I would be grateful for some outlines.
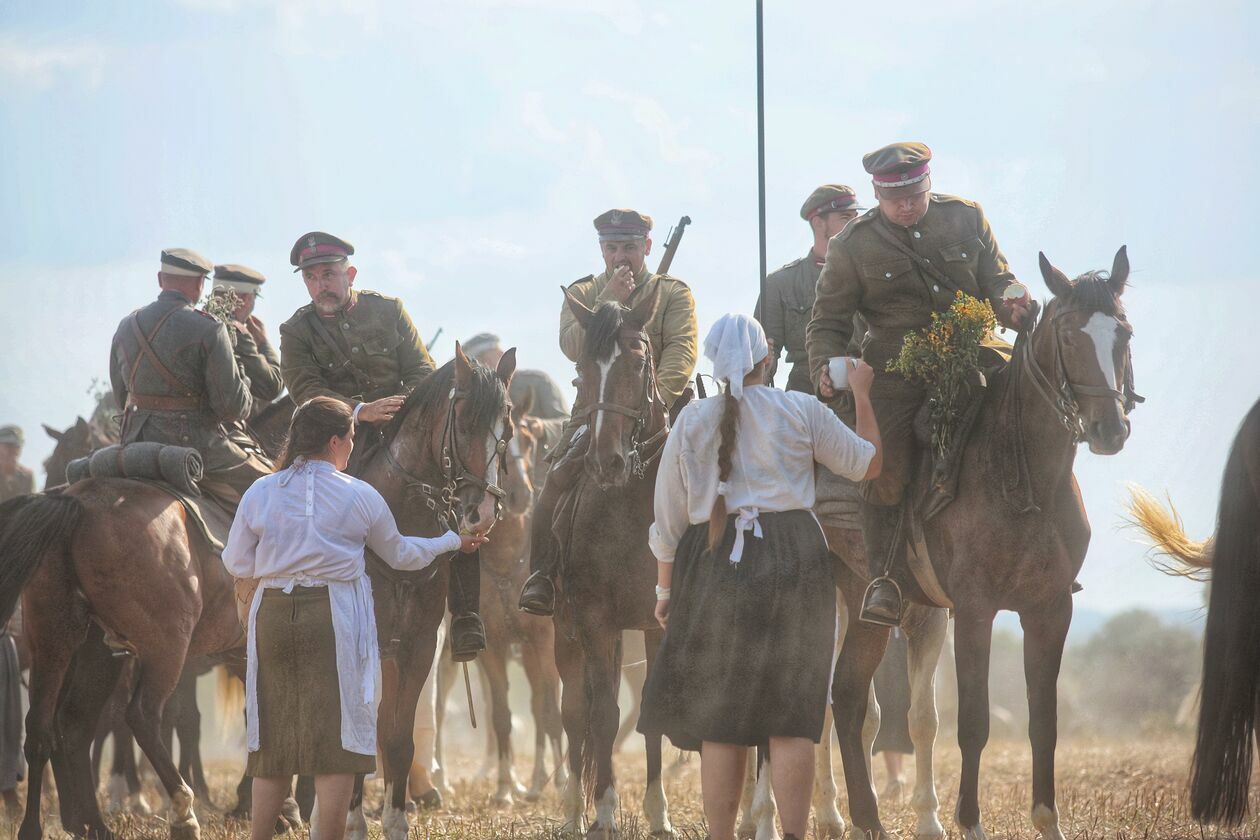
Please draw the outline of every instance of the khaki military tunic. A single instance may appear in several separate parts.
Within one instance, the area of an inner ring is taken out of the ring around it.
[[[271,471],[270,464],[246,452],[229,438],[224,426],[247,417],[253,405],[250,382],[240,371],[226,327],[217,319],[192,307],[192,302],[178,292],[164,289],[157,300],[134,313],[121,321],[112,341],[109,376],[115,400],[124,409],[121,443],[148,441],[197,448],[203,457],[206,469],[201,488],[232,507],[254,479]],[[151,356],[135,333],[137,326],[152,350]]]
[[[754,315],[762,325],[768,337],[774,342],[776,363],[780,350],[786,353],[785,362],[791,366],[784,390],[812,392],[806,348],[806,329],[812,312],[817,282],[823,264],[811,250],[803,257],[788,263],[766,276],[765,300],[759,299]]]
[[[280,327],[282,378],[294,401],[299,405],[315,396],[331,396],[353,405],[411,391],[436,369],[433,361],[399,299],[364,290],[353,291],[350,304],[334,316],[325,318],[319,315],[312,303],[302,307]]]
[[[35,493],[35,481],[32,471],[18,464],[16,471],[9,475],[0,475],[0,504],[18,496]]]
[[[690,290],[682,281],[668,275],[651,274],[645,266],[636,277],[636,288],[626,305],[632,306],[659,285],[662,291],[654,316],[645,327],[655,358],[658,387],[667,406],[672,406],[686,386],[695,369],[699,352],[698,329],[694,299]],[[606,271],[596,276],[590,276],[569,285],[569,292],[580,302],[592,309],[602,302],[615,299],[605,293],[610,279],[610,274]],[[560,333],[560,347],[567,357],[577,363],[582,349],[584,331],[566,303],[561,310]]]
[[[249,379],[254,405],[250,416],[255,415],[278,397],[284,388],[280,364],[280,357],[262,329],[261,324],[257,323],[258,340],[250,330],[233,325],[236,356],[243,372]]]
[[[883,471],[868,489],[868,500],[876,504],[897,505],[912,474],[916,449],[911,423],[924,397],[922,388],[885,369],[889,361],[898,356],[905,333],[929,326],[932,312],[944,312],[953,302],[956,289],[989,301],[1001,316],[1003,292],[1015,280],[979,205],[957,197],[933,194],[926,214],[914,227],[906,228],[887,222],[877,208],[865,213],[830,241],[806,338],[812,382],[816,389],[828,358],[845,355],[854,333],[854,314],[860,314],[870,327],[862,346],[862,356],[875,370],[872,400],[884,447]]]

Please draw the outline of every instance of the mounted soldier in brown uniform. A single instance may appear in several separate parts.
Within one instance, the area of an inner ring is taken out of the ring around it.
[[[398,412],[407,396],[436,370],[432,359],[400,299],[352,287],[358,270],[348,262],[355,251],[351,243],[325,232],[311,232],[300,237],[291,249],[290,262],[303,277],[312,302],[298,309],[281,327],[281,374],[293,400],[299,405],[315,396],[331,396],[352,406],[356,422],[356,446],[348,472],[355,473],[380,443],[382,429]],[[480,556],[459,554],[451,563],[452,582],[449,588],[452,654],[459,660],[471,659],[485,647],[485,633],[479,613]]]
[[[825,401],[838,397],[827,370],[828,359],[848,355],[855,328],[854,316],[859,313],[870,327],[861,347],[861,356],[877,373],[871,396],[886,449],[883,473],[864,487],[863,528],[872,580],[862,611],[863,620],[896,625],[901,614],[901,594],[888,573],[904,552],[906,529],[902,517],[902,500],[915,468],[918,449],[912,424],[925,398],[924,389],[885,368],[899,353],[905,334],[929,326],[933,312],[946,312],[958,290],[991,303],[1002,325],[1019,328],[1027,310],[1027,300],[1006,300],[1002,294],[1016,281],[979,205],[965,199],[930,192],[929,147],[919,143],[896,143],[864,156],[863,167],[871,174],[879,207],[856,219],[829,244],[806,337],[812,381]]]
[[[230,438],[225,426],[248,417],[252,407],[251,384],[238,365],[232,338],[220,320],[193,308],[213,267],[204,257],[185,249],[163,250],[158,278],[162,291],[157,300],[122,319],[113,339],[110,358],[110,379],[115,400],[124,411],[121,433],[122,444],[148,441],[198,449],[205,461],[201,489],[232,510],[244,492],[258,477],[272,472],[272,464],[260,454],[247,451]]]
[[[590,310],[609,300],[630,307],[659,293],[659,301],[650,320],[643,326],[650,342],[658,389],[667,409],[672,409],[696,368],[699,346],[694,297],[685,283],[669,275],[652,273],[644,263],[651,250],[652,218],[633,210],[609,210],[594,219],[606,268],[601,274],[588,276],[568,286],[569,295]],[[531,574],[522,589],[519,608],[535,615],[552,616],[555,606],[555,541],[552,535],[553,516],[558,499],[580,471],[587,444],[583,432],[588,418],[588,406],[577,405],[549,458],[552,464],[537,503],[531,529]],[[567,302],[560,315],[560,346],[565,355],[577,364],[581,356],[585,332]]]
[[[249,379],[254,405],[251,411],[251,419],[278,397],[284,389],[280,366],[280,356],[269,340],[264,324],[254,313],[255,306],[266,278],[261,272],[243,265],[225,264],[215,266],[211,298],[235,298],[235,307],[225,322],[235,341],[235,352],[243,373]]]

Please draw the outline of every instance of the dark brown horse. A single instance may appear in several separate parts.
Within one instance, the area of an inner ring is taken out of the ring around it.
[[[433,537],[449,529],[485,532],[494,526],[504,493],[498,486],[502,465],[513,431],[506,389],[515,370],[515,347],[507,352],[493,371],[468,360],[457,344],[455,358],[417,387],[386,432],[384,442],[359,473],[385,497],[403,534]],[[382,654],[382,692],[378,712],[378,749],[386,792],[382,820],[386,840],[405,840],[407,833],[407,779],[414,753],[413,731],[418,698],[435,659],[437,631],[445,615],[449,567],[445,562],[419,573],[398,572],[378,562],[368,562]],[[361,780],[352,803],[347,832],[351,839],[366,837]]]
[[[1247,413],[1231,448],[1223,475],[1215,535],[1206,542],[1195,542],[1185,535],[1180,520],[1143,491],[1136,491],[1131,508],[1134,520],[1152,538],[1157,549],[1176,565],[1164,570],[1200,579],[1210,572],[1211,586],[1206,629],[1199,723],[1191,780],[1191,810],[1195,820],[1236,825],[1246,817],[1257,721],[1260,711],[1260,438],[1260,400]]]
[[[514,411],[515,433],[509,448],[504,489],[507,493],[502,517],[494,532],[494,539],[481,549],[482,613],[485,622],[488,647],[479,660],[489,685],[498,764],[495,803],[500,806],[512,805],[513,796],[523,796],[528,802],[539,799],[550,778],[545,766],[548,740],[553,750],[557,787],[563,788],[567,777],[562,766],[562,724],[560,710],[560,680],[554,657],[554,626],[552,620],[517,610],[515,600],[528,574],[529,519],[534,493],[535,464],[541,464],[541,420],[523,415],[519,408]],[[531,706],[535,727],[535,762],[529,790],[524,789],[515,776],[511,744],[512,716],[508,698],[508,662],[513,644],[520,644],[522,662],[531,691]]]
[[[647,543],[648,527],[653,519],[653,496],[659,455],[667,432],[667,411],[657,389],[651,345],[644,331],[659,301],[659,290],[628,309],[609,302],[592,311],[566,293],[567,303],[586,333],[580,361],[577,405],[588,406],[589,446],[571,501],[558,505],[557,526],[561,563],[558,609],[555,614],[556,659],[563,682],[562,714],[568,739],[570,775],[564,798],[565,831],[581,832],[588,799],[594,799],[597,814],[588,834],[611,837],[617,834],[618,801],[612,763],[613,744],[619,725],[618,695],[621,667],[621,631],[644,630],[649,671],[663,634],[654,619],[656,563]],[[647,738],[647,784],[643,805],[652,835],[672,834],[661,776],[661,737]]]
[[[1137,397],[1131,389],[1130,329],[1120,300],[1130,271],[1125,248],[1119,249],[1110,275],[1092,271],[1072,281],[1041,256],[1042,276],[1054,297],[1037,326],[1018,337],[1012,363],[993,378],[963,460],[957,499],[923,526],[923,539],[934,572],[954,609],[962,770],[956,818],[965,840],[984,838],[978,796],[980,758],[989,734],[988,680],[992,623],[998,609],[1019,612],[1023,629],[1033,763],[1032,824],[1044,839],[1062,840],[1055,800],[1054,759],[1057,737],[1057,677],[1072,612],[1071,587],[1084,560],[1091,532],[1072,469],[1078,442],[1087,442],[1094,454],[1113,454],[1122,448],[1130,431],[1127,415]],[[833,686],[834,712],[855,828],[877,837],[884,835],[874,794],[867,780],[861,734],[871,678],[887,644],[888,629],[854,621],[844,642]],[[931,603],[908,572],[898,579],[908,596],[921,603]],[[862,585],[852,580],[843,587],[851,613],[861,604]]]

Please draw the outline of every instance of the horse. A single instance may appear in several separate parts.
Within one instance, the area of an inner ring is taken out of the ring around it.
[[[1246,415],[1230,449],[1222,480],[1215,535],[1203,543],[1188,538],[1175,511],[1168,512],[1149,494],[1135,487],[1130,509],[1132,520],[1152,538],[1156,549],[1168,559],[1159,563],[1163,571],[1212,582],[1205,634],[1200,710],[1190,787],[1191,813],[1196,821],[1237,825],[1246,817],[1257,716],[1260,711],[1260,608],[1257,597],[1260,586],[1260,401],[1256,402]]]
[[[1087,442],[1093,454],[1110,455],[1122,450],[1130,429],[1128,413],[1140,399],[1131,389],[1131,330],[1121,301],[1130,269],[1125,247],[1116,253],[1111,273],[1092,271],[1070,280],[1041,253],[1040,271],[1053,297],[1039,321],[1034,317],[1017,338],[1011,363],[992,378],[962,458],[956,500],[923,524],[921,545],[955,616],[955,648],[959,703],[958,739],[963,762],[955,817],[964,840],[984,839],[978,795],[980,759],[989,734],[988,678],[992,623],[998,609],[1019,612],[1023,630],[1033,763],[1031,823],[1043,839],[1063,840],[1055,798],[1054,761],[1057,738],[1057,679],[1072,612],[1072,586],[1084,560],[1091,530],[1072,468],[1078,442]],[[855,828],[876,837],[884,836],[861,737],[871,679],[887,645],[888,628],[858,621],[850,624],[833,680],[833,710]],[[861,606],[866,568],[849,561],[840,584],[851,613]],[[905,568],[897,576],[905,596],[923,605],[934,603]]]
[[[364,460],[359,477],[374,486],[387,501],[403,534],[435,537],[449,529],[487,532],[495,523],[504,494],[497,484],[513,432],[507,390],[516,365],[515,347],[505,353],[494,371],[469,360],[457,343],[455,357],[414,389],[393,421],[386,428],[382,444]],[[381,821],[387,840],[405,840],[409,827],[406,807],[408,775],[414,754],[413,729],[418,698],[435,659],[437,630],[445,615],[449,568],[445,562],[418,573],[396,571],[371,557],[368,564],[382,656],[382,688],[377,721],[378,746],[386,792]],[[347,836],[354,840],[366,839],[367,825],[363,813],[361,776],[356,783],[347,823]]]
[[[562,725],[560,711],[560,680],[554,657],[554,626],[551,620],[517,610],[515,600],[528,575],[529,518],[534,496],[533,473],[541,458],[535,458],[542,436],[541,420],[525,415],[526,405],[514,410],[515,433],[509,451],[511,467],[503,483],[507,495],[502,518],[495,529],[495,539],[481,549],[482,591],[490,595],[483,599],[482,614],[485,622],[488,646],[479,663],[488,681],[498,770],[495,803],[501,807],[511,806],[514,795],[537,802],[550,779],[545,763],[548,740],[553,748],[557,787],[563,788],[567,779],[562,766]],[[512,644],[520,643],[522,661],[531,690],[531,705],[535,726],[535,761],[529,789],[522,788],[512,767],[511,712],[508,701],[508,660]]]
[[[657,388],[651,345],[644,330],[659,302],[659,289],[627,309],[609,301],[592,311],[565,291],[566,302],[584,331],[584,342],[578,363],[578,404],[586,407],[590,442],[570,497],[556,507],[561,564],[555,627],[555,655],[563,684],[562,713],[569,751],[569,777],[563,799],[566,834],[582,831],[587,802],[594,799],[597,817],[587,836],[616,836],[618,803],[612,763],[613,744],[619,725],[618,693],[621,667],[621,631],[643,630],[649,672],[664,633],[654,619],[656,564],[647,542],[659,455],[668,432],[667,410]],[[661,773],[661,736],[647,738],[647,783],[643,803],[650,833],[658,837],[673,834]]]

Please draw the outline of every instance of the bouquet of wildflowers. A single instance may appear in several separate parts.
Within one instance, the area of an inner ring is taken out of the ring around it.
[[[932,444],[938,457],[944,458],[950,446],[955,424],[962,410],[961,399],[964,390],[979,370],[978,354],[982,342],[996,327],[996,316],[990,304],[958,291],[948,311],[932,314],[930,326],[925,330],[907,334],[898,356],[888,363],[887,370],[926,386],[929,398]]]
[[[207,298],[205,306],[206,312],[219,320],[230,328],[233,324],[235,312],[242,302],[233,289],[220,288],[216,290]]]

